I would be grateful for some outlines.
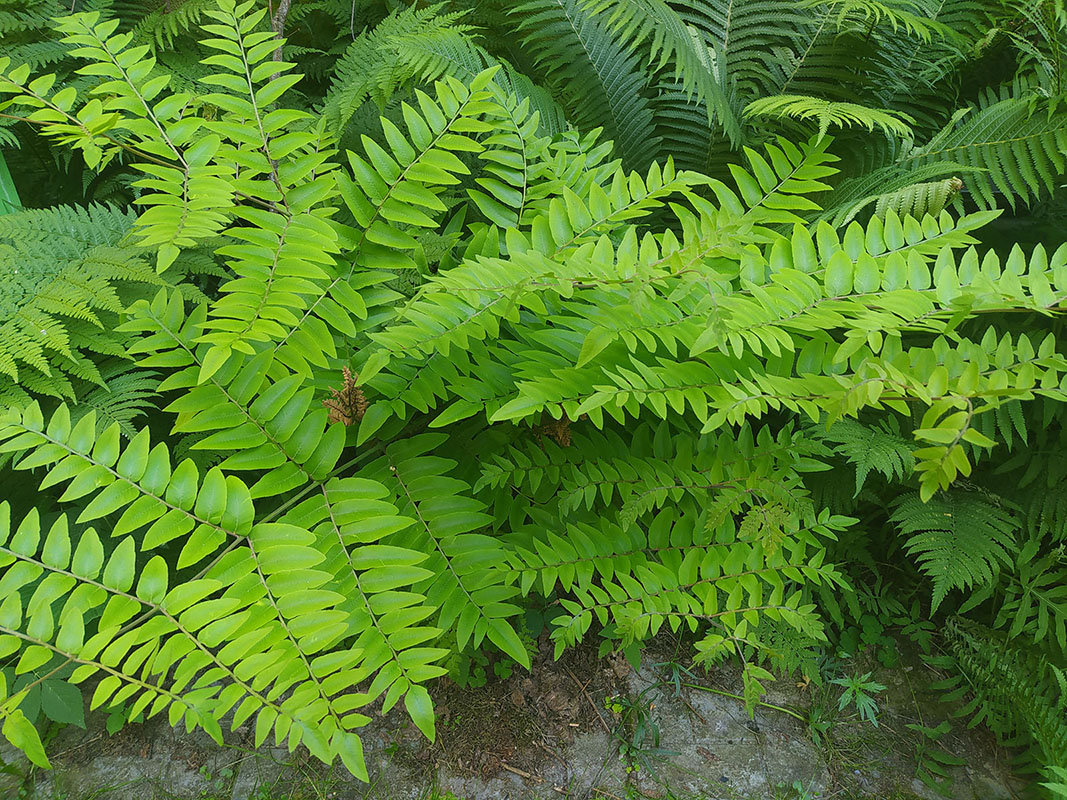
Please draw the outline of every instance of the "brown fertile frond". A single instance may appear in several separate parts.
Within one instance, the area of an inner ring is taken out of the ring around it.
[[[356,384],[356,377],[348,367],[343,367],[343,381],[341,389],[330,388],[331,396],[323,400],[323,404],[329,411],[329,423],[341,422],[347,427],[362,419],[369,405],[364,393]]]

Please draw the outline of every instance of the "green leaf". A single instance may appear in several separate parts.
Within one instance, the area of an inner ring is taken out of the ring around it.
[[[404,704],[412,720],[423,734],[432,742],[435,738],[435,719],[433,702],[428,692],[423,686],[413,685],[408,690],[404,697]]]
[[[487,633],[489,640],[515,661],[527,669],[531,667],[530,657],[524,645],[510,624],[504,620],[496,618],[489,620]]]
[[[62,724],[70,724],[85,729],[84,712],[84,701],[81,689],[65,681],[56,679],[47,679],[41,683],[41,709],[49,719]]]
[[[109,559],[102,578],[104,585],[126,592],[132,587],[136,574],[136,551],[133,537],[127,537],[122,540]]]
[[[157,555],[150,559],[142,570],[137,584],[136,593],[139,598],[151,603],[160,603],[166,595],[168,583],[168,568],[166,562],[162,557]]]
[[[21,710],[17,709],[5,716],[2,728],[3,736],[15,747],[24,752],[33,764],[44,769],[50,769],[51,767],[44,750],[43,744],[35,727],[25,716]]]
[[[615,334],[610,330],[599,326],[592,329],[585,338],[577,362],[576,367],[584,367],[615,340]]]
[[[828,296],[840,296],[848,294],[852,290],[854,270],[854,265],[852,260],[842,249],[832,255],[825,270],[824,285]]]

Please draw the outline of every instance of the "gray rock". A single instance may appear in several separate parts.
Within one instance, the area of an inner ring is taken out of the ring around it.
[[[854,765],[833,774],[801,721],[779,711],[760,707],[751,721],[739,700],[707,691],[684,689],[679,696],[648,667],[620,678],[632,701],[647,710],[646,721],[659,731],[659,747],[673,754],[667,757],[651,752],[651,736],[629,753],[630,764],[619,757],[620,739],[599,727],[563,728],[566,738],[545,740],[537,755],[517,750],[523,770],[503,760],[478,774],[464,766],[442,762],[401,715],[394,712],[362,731],[370,784],[359,783],[340,768],[322,766],[305,753],[266,746],[253,751],[247,727],[228,736],[228,747],[219,747],[203,734],[174,731],[161,719],[128,728],[112,738],[101,732],[102,719],[91,721],[89,732],[66,728],[49,747],[56,769],[37,780],[35,797],[105,800],[266,800],[306,796],[332,800],[421,800],[430,786],[464,800],[588,800],[599,797],[668,797],[684,800],[772,800],[797,782],[814,798],[841,792],[843,779],[854,797],[885,797],[901,789],[930,800],[938,796],[914,778],[914,765],[876,749],[866,768]],[[958,770],[952,794],[958,800],[1005,800],[1011,796],[987,739],[961,729],[953,733],[953,748],[970,759],[967,768]],[[789,681],[778,681],[767,699],[787,707],[803,707],[809,698]],[[736,693],[741,686],[737,674],[724,669],[712,684]],[[0,783],[0,797],[14,797],[18,786]],[[871,727],[857,726],[856,736],[871,735]],[[893,731],[905,730],[901,718]],[[604,712],[609,725],[619,724]]]

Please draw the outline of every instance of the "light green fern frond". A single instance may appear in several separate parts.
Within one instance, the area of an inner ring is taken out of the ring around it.
[[[838,26],[842,26],[847,22],[857,21],[862,24],[876,26],[886,23],[894,32],[901,30],[927,43],[934,36],[951,37],[955,32],[943,23],[929,17],[925,12],[924,3],[913,0],[803,0],[801,6],[814,7],[828,7],[837,17]]]
[[[907,138],[911,136],[910,119],[899,112],[870,108],[851,103],[835,102],[808,96],[783,94],[764,97],[754,100],[745,107],[744,114],[746,118],[759,117],[777,119],[786,118],[815,121],[818,125],[819,136],[824,136],[831,127],[863,127],[870,131],[878,129],[888,134]]]
[[[74,399],[78,380],[103,385],[102,376],[89,356],[93,353],[121,358],[125,354],[124,336],[112,332],[119,312],[125,307],[120,290],[136,283],[160,285],[164,282],[142,258],[137,248],[124,243],[133,221],[128,213],[95,205],[85,210],[66,207],[48,210],[23,211],[0,216],[0,395],[5,405],[23,405],[33,393]]]
[[[64,206],[51,209],[29,209],[0,218],[0,239],[12,243],[18,243],[28,251],[37,246],[47,248],[48,254],[60,259],[76,257],[83,254],[86,249],[98,245],[118,245],[132,229],[136,216],[132,212],[108,206],[93,205],[86,207]]]
[[[956,176],[941,180],[914,184],[903,189],[878,196],[875,201],[875,214],[883,218],[890,209],[902,217],[907,216],[918,218],[928,215],[938,215],[957,197],[966,184]]]

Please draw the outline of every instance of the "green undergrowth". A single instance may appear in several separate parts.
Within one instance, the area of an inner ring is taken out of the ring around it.
[[[431,746],[443,726],[430,691],[445,676],[466,685],[523,674],[538,660],[590,647],[598,660],[634,661],[660,633],[685,635],[694,668],[735,666],[741,705],[769,710],[774,680],[815,684],[829,698],[815,733],[830,743],[835,713],[880,729],[876,665],[845,674],[827,667],[866,649],[889,671],[905,670],[899,634],[942,676],[936,692],[959,713],[951,725],[982,724],[1017,753],[1012,765],[1040,797],[1065,797],[1067,757],[1067,349],[1067,246],[1060,186],[1067,171],[1067,15],[1062,0],[696,0],[449,0],[445,2],[174,0],[163,9],[131,0],[92,0],[63,9],[42,0],[0,2],[0,324],[0,734],[39,768],[49,767],[51,725],[84,725],[86,710],[106,713],[110,731],[153,717],[224,743],[247,730],[254,749],[273,744],[370,783],[362,731],[396,708]],[[950,732],[920,717],[910,722],[922,781],[939,785]],[[640,703],[618,701],[624,755],[657,748]]]

